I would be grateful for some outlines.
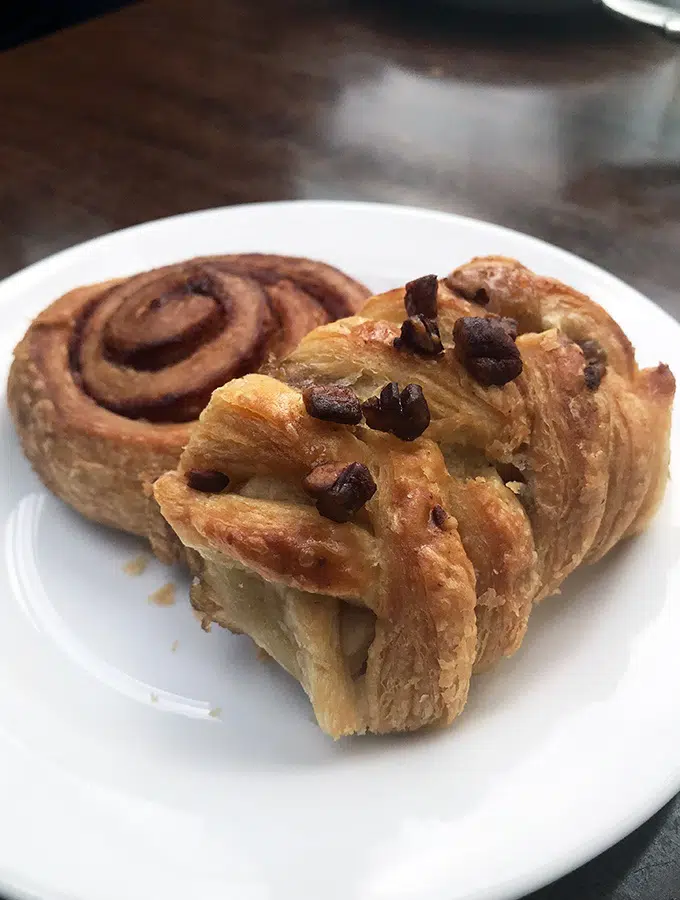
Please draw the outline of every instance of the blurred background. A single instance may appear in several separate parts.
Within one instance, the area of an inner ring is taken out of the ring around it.
[[[505,15],[487,10],[490,0],[440,3],[412,0],[145,0],[110,12],[111,0],[32,1],[5,16],[4,41],[26,40],[0,54],[0,98],[4,119],[0,135],[0,274],[6,274],[60,248],[111,229],[186,210],[229,203],[297,197],[359,198],[435,207],[491,220],[550,240],[616,271],[669,308],[677,303],[680,200],[680,102],[678,46],[648,30],[615,19],[589,0],[542,0],[542,15]],[[90,17],[89,22],[65,28],[66,23]],[[51,36],[27,38],[58,28]]]
[[[113,10],[124,5],[126,0],[65,0],[23,0],[22,4],[14,3],[7,4],[0,15],[0,50],[8,48],[79,22],[91,17]]]

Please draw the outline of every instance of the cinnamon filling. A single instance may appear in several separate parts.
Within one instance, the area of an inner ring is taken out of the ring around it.
[[[128,418],[170,423],[194,421],[205,406],[214,390],[229,380],[255,370],[271,359],[278,359],[291,350],[308,331],[335,316],[354,312],[367,290],[331,267],[303,259],[248,254],[195,260],[134,276],[99,294],[83,310],[73,328],[69,349],[69,361],[75,383],[100,406]]]

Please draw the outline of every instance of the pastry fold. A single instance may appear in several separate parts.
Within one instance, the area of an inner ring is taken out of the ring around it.
[[[621,539],[644,529],[660,502],[667,481],[670,420],[675,381],[667,366],[638,370],[629,340],[606,312],[587,297],[551,279],[537,276],[513,260],[495,257],[471,261],[437,284],[437,320],[444,351],[427,356],[404,347],[400,329],[410,302],[405,288],[371,298],[360,314],[315,329],[268,375],[252,374],[219,388],[202,414],[176,469],[157,480],[154,493],[164,517],[187,548],[195,576],[190,599],[205,619],[246,634],[302,683],[322,729],[334,737],[355,733],[404,731],[449,723],[464,709],[472,673],[489,668],[521,646],[534,603],[554,592],[579,563],[597,560]],[[349,387],[363,403],[393,382],[419,385],[429,406],[430,426],[412,442],[361,424],[340,424],[310,414],[304,392],[312,386]],[[516,334],[522,372],[501,386],[481,384],[451,335],[462,318],[501,321]],[[309,487],[310,472],[345,471],[354,464],[368,470],[376,490],[346,522],[326,518]],[[226,491],[210,494],[192,488],[192,471],[223,472],[230,480]]]

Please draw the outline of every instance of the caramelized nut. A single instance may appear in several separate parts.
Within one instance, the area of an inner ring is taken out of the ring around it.
[[[308,414],[314,418],[339,424],[352,425],[358,424],[362,419],[361,405],[359,399],[351,388],[336,386],[314,386],[304,390],[303,399]]]
[[[576,342],[583,352],[586,364],[584,370],[584,378],[586,386],[589,390],[594,391],[598,388],[606,372],[607,358],[606,350],[602,347],[598,341],[592,339]]]
[[[441,530],[445,530],[445,526],[449,516],[448,514],[441,505],[435,505],[431,512],[431,517],[434,524]]]
[[[517,378],[522,371],[523,365],[519,351],[512,337],[499,319],[475,317],[462,317],[456,321],[453,332],[456,356],[474,379],[484,386],[501,386]]]
[[[368,427],[383,432],[391,432],[398,424],[402,411],[398,384],[390,381],[381,391],[379,397],[371,397],[363,404],[362,408]]]
[[[363,463],[354,462],[344,467],[332,485],[321,492],[317,500],[317,508],[320,514],[338,523],[345,523],[372,498],[376,491],[377,487],[368,468]]]
[[[500,317],[499,321],[502,326],[513,340],[516,340],[518,333],[518,325],[516,320],[512,318],[508,317]]]
[[[431,418],[429,408],[421,387],[416,384],[408,384],[401,393],[402,416],[394,432],[397,437],[406,441],[411,441],[422,435],[429,426]]]
[[[419,314],[406,319],[402,324],[400,337],[395,339],[394,344],[398,349],[405,348],[424,356],[436,356],[442,354],[444,350],[441,340],[439,329],[436,321]]]
[[[438,280],[435,274],[426,275],[407,283],[404,301],[408,317],[421,315],[429,319],[435,319],[437,315],[437,300]]]
[[[379,396],[371,398],[363,404],[363,410],[367,425],[372,429],[392,433],[402,440],[411,441],[420,436],[430,424],[430,414],[428,405],[420,386],[415,384],[407,385],[400,394],[397,382],[390,382],[382,390]]]
[[[370,428],[374,430],[386,432],[390,431],[389,423],[387,417],[382,410],[379,397],[371,397],[362,404],[362,410],[365,420],[366,425]]]
[[[312,469],[303,481],[303,487],[306,492],[316,499],[325,492],[331,489],[338,477],[344,470],[346,465],[342,463],[329,463],[319,465]]]

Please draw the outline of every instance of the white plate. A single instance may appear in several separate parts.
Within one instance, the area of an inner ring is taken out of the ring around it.
[[[475,900],[516,897],[568,871],[622,837],[680,789],[679,517],[677,480],[650,532],[613,552],[601,565],[578,573],[561,595],[535,612],[523,650],[491,674],[475,679],[468,708],[456,725],[447,732],[397,739],[361,738],[334,743],[319,732],[300,688],[274,666],[258,661],[249,641],[216,630],[205,636],[190,613],[181,574],[154,564],[138,579],[123,574],[122,565],[140,550],[134,540],[86,523],[43,489],[21,456],[6,409],[2,413],[0,512],[4,526],[5,564],[0,571],[0,888],[12,895],[93,900]],[[443,273],[476,254],[503,253],[589,293],[611,311],[634,339],[643,363],[667,362],[680,373],[680,326],[638,293],[592,265],[536,240],[490,225],[437,213],[369,204],[283,203],[214,210],[143,225],[84,244],[31,267],[0,285],[3,322],[0,350],[5,364],[31,317],[56,296],[74,286],[200,254],[257,250],[327,259],[379,291],[431,271]],[[180,586],[179,602],[169,609],[149,605],[148,594],[171,578]]]

